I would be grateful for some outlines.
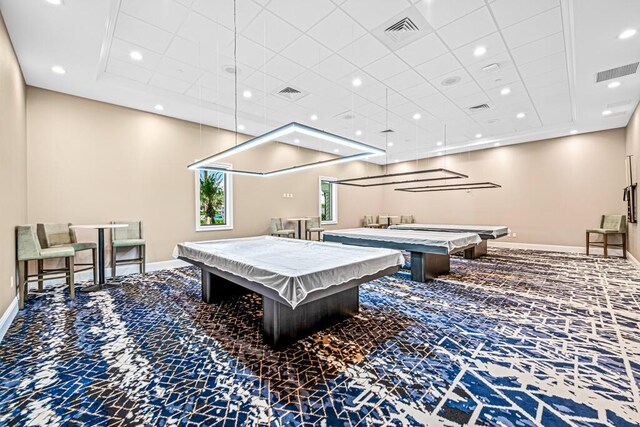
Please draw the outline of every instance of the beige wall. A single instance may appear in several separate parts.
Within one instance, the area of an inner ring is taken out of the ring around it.
[[[10,287],[11,280],[15,278],[15,225],[27,222],[27,215],[26,142],[25,85],[20,68],[3,21],[0,14],[0,184],[0,241],[2,245],[0,249],[0,316],[4,313],[16,295],[15,287]]]
[[[445,167],[470,175],[469,181],[492,181],[503,186],[499,189],[410,194],[385,189],[384,202],[391,214],[414,214],[419,222],[449,223],[507,224],[517,236],[502,241],[575,246],[583,246],[585,229],[597,226],[601,213],[623,213],[622,192],[625,174],[623,169],[625,129],[612,130],[489,149],[418,162],[419,167]],[[392,171],[416,169],[416,161],[393,166]]]
[[[27,91],[29,193],[29,222],[56,222],[91,223],[115,220],[144,220],[149,261],[170,260],[174,244],[183,241],[249,236],[268,233],[270,218],[318,214],[318,175],[335,176],[368,174],[380,171],[377,166],[364,163],[352,163],[270,178],[234,176],[234,231],[195,232],[194,173],[186,168],[189,163],[230,147],[234,142],[233,133],[203,126],[201,139],[198,124],[30,87]],[[269,168],[324,159],[327,155],[282,144],[241,153],[233,158],[234,168]],[[340,187],[339,192],[339,225],[326,228],[357,226],[361,217],[367,212],[379,212],[382,208],[382,192],[378,189],[363,191]],[[93,231],[83,232],[78,238],[95,239]],[[283,193],[294,193],[294,198],[283,198]]]
[[[638,182],[640,170],[637,166],[640,158],[640,105],[638,105],[627,127],[626,140],[626,155],[633,155],[632,160],[633,177],[634,182]],[[636,259],[640,260],[640,228],[637,223],[628,225],[628,239],[629,251]]]

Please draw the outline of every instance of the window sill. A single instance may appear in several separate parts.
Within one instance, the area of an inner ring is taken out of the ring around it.
[[[197,226],[195,231],[198,232],[207,232],[218,231],[233,230],[233,226],[231,225],[221,225],[219,226],[215,226],[203,227]]]
[[[336,221],[321,221],[321,225],[336,225],[339,223]]]

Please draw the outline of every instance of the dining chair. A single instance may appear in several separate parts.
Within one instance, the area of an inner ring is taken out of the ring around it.
[[[608,249],[611,247],[622,247],[622,256],[625,260],[627,258],[626,251],[627,229],[626,231],[626,215],[601,215],[600,228],[590,229],[586,230],[586,254],[589,255],[590,246],[601,247],[603,248],[603,253],[605,258],[608,258]],[[592,233],[602,237],[602,242],[589,240]],[[610,237],[618,237],[619,243],[610,241]]]
[[[140,274],[145,274],[146,270],[146,242],[143,236],[143,225],[141,221],[135,221],[131,222],[123,221],[112,221],[111,224],[126,224],[127,227],[116,228],[112,229],[111,236],[111,275],[113,280],[117,275],[117,265],[124,265],[139,264]],[[122,259],[118,260],[117,255],[118,249],[138,249],[138,256],[135,258]]]
[[[400,222],[402,224],[409,224],[414,223],[414,219],[413,215],[401,215]]]
[[[305,224],[305,234],[306,239],[311,240],[312,233],[317,232],[318,234],[318,241],[322,240],[321,239],[321,233],[325,231],[322,227],[320,217],[310,217]]]
[[[39,282],[45,279],[57,279],[64,278],[69,288],[71,299],[75,299],[75,290],[74,259],[75,253],[73,247],[42,248],[39,241],[35,228],[31,225],[16,226],[16,239],[18,270],[18,288],[19,308],[23,309],[28,296],[28,283],[37,281]],[[29,274],[29,262],[35,260],[40,261],[46,259],[63,259],[65,264],[64,268],[48,269],[44,272],[39,272],[35,274]]]
[[[60,248],[71,247],[75,253],[91,250],[92,259],[92,263],[78,263],[74,261],[74,269],[75,273],[92,270],[94,283],[97,283],[98,278],[97,269],[97,244],[93,242],[78,242],[75,230],[71,228],[71,223],[43,223],[37,224],[37,235],[42,248]],[[44,273],[47,271],[44,267],[44,260],[40,259],[37,263],[38,273]],[[39,279],[38,284],[39,291],[43,289],[43,281]]]
[[[363,226],[366,228],[380,228],[382,224],[374,222],[374,217],[371,215],[365,215],[363,221]]]
[[[282,218],[271,218],[271,223],[270,228],[271,236],[278,236],[295,237],[295,229],[284,229],[283,222]]]

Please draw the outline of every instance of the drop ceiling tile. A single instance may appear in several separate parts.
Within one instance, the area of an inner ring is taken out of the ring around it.
[[[438,37],[435,33],[431,33],[414,42],[397,50],[396,54],[411,66],[415,67],[448,52],[447,48]]]
[[[261,72],[252,72],[249,76],[245,76],[240,79],[241,82],[251,87],[258,88],[264,92],[271,93],[284,87],[286,83],[282,80],[272,76],[270,76]]]
[[[486,73],[475,78],[477,82],[484,90],[489,91],[502,88],[503,87],[515,83],[520,82],[520,77],[514,67],[502,67],[499,72],[490,73]]]
[[[434,94],[439,93],[430,83],[423,79],[423,81],[416,85],[400,91],[400,92],[409,99],[414,100],[420,99]]]
[[[477,92],[475,93],[456,98],[454,101],[457,106],[463,111],[467,111],[470,107],[483,104],[485,103],[490,104],[491,102],[485,93],[481,92]]]
[[[352,43],[351,43],[339,51],[340,55],[347,60],[358,67],[363,68],[367,65],[389,54],[388,48],[381,43],[374,37],[367,33]]]
[[[548,56],[559,52],[563,52],[565,48],[563,32],[560,32],[521,46],[512,50],[511,52],[515,62],[520,66],[524,65],[528,63]]]
[[[470,66],[481,63],[486,65],[488,57],[493,57],[507,51],[507,47],[504,43],[500,33],[496,32],[477,40],[468,45],[458,48],[453,52],[463,65]],[[479,58],[474,55],[474,50],[481,45],[487,49],[487,53]]]
[[[274,13],[302,31],[305,32],[333,10],[336,6],[329,0],[280,0],[270,3],[269,9]]]
[[[537,60],[528,63],[520,67],[519,66],[520,73],[525,81],[530,77],[556,69],[566,67],[566,57],[564,52],[559,52]]]
[[[396,0],[392,1],[386,0],[349,0],[342,5],[342,8],[359,23],[369,30],[373,29],[384,22],[384,21],[410,7],[410,3],[405,0]]]
[[[202,76],[203,72],[197,68],[181,62],[172,59],[165,56],[161,61],[157,69],[157,71],[165,75],[181,80],[192,83],[194,83]]]
[[[559,0],[538,0],[534,1],[526,0],[498,0],[489,5],[492,11],[500,28],[505,28],[521,21],[523,21],[552,8],[559,6]]]
[[[121,6],[120,10],[128,14],[171,33],[175,33],[188,14],[189,9],[183,5],[173,0],[122,0]]]
[[[229,30],[233,30],[234,26],[234,2],[227,0],[195,0],[192,6],[192,9],[210,19],[223,25]],[[251,0],[237,1],[237,9],[236,18],[239,35],[241,34],[248,25],[261,11],[261,7]],[[260,25],[261,32],[264,26]]]
[[[346,46],[359,38],[365,33],[364,29],[348,16],[341,9],[336,9],[306,33],[316,40],[335,52],[339,51]]]
[[[496,27],[489,11],[485,6],[437,30],[438,33],[451,50],[468,44],[497,31]]]
[[[169,46],[166,52],[166,56],[179,61],[191,65],[197,68],[200,64],[201,55],[205,52],[200,52],[199,45],[189,40],[179,37],[175,37]]]
[[[460,67],[460,63],[450,52],[435,59],[415,67],[413,68],[429,81],[442,76],[443,78]],[[435,86],[439,88],[439,84]]]
[[[188,90],[193,84],[157,73],[149,80],[149,85],[161,88],[162,89],[182,94]]]
[[[116,38],[113,38],[110,50],[109,51],[109,57],[125,62],[130,62],[137,66],[154,70],[163,56],[157,53],[140,47]],[[133,51],[137,51],[141,53],[144,58],[140,61],[133,61],[130,57],[130,53]]]
[[[338,55],[336,54],[330,56],[312,69],[324,77],[331,80],[336,81],[346,80],[357,72],[357,68],[352,64]]]
[[[259,69],[269,75],[288,82],[290,81],[299,74],[305,71],[305,68],[287,59],[280,55],[275,55],[266,65],[266,67]]]
[[[195,84],[197,86],[201,86],[208,89],[212,89],[216,91],[221,87],[229,86],[234,87],[234,81],[232,78],[228,78],[224,76],[219,75],[210,73],[204,73],[197,81]]]
[[[106,72],[111,74],[131,80],[143,83],[147,83],[150,79],[153,73],[152,71],[132,64],[128,62],[120,61],[116,59],[110,59],[106,68]]]
[[[386,85],[395,91],[400,92],[408,88],[413,87],[417,85],[422,83],[426,83],[425,79],[421,75],[410,69],[387,79],[384,82]]]
[[[130,16],[126,14],[119,13],[114,36],[144,48],[160,53],[164,53],[173,37],[171,33],[151,25],[136,18]]]
[[[176,1],[185,6],[190,8],[193,3],[194,0],[176,0]]]
[[[529,43],[562,31],[563,27],[560,8],[558,7],[545,12],[507,28],[502,31],[504,37],[509,48],[514,49],[527,43]]]
[[[279,52],[302,35],[300,31],[275,15],[265,9],[260,13],[247,29],[243,31],[244,35],[255,42],[268,48],[276,52]]]
[[[463,97],[478,93],[482,93],[483,91],[475,82],[463,76],[463,78],[461,82],[455,85],[449,87],[443,88],[442,92],[446,96],[452,99],[462,98]]]
[[[244,69],[244,64],[254,69],[260,69],[273,58],[276,54],[272,51],[259,44],[256,43],[243,36],[239,36],[236,52],[238,62],[242,65],[239,66]]]
[[[433,114],[433,111],[440,105],[449,101],[446,97],[440,93],[436,93],[426,97],[415,100],[416,104]]]
[[[553,70],[535,75],[529,75],[523,80],[528,88],[534,89],[551,85],[566,82],[568,78],[567,75],[567,71],[565,67],[564,67]]]
[[[300,65],[307,68],[311,68],[328,57],[331,53],[328,49],[311,38],[305,35],[303,35],[296,40],[281,52],[281,55]]]
[[[380,80],[385,80],[410,68],[394,54],[390,54],[382,58],[365,67],[365,71]]]
[[[434,28],[440,28],[484,6],[484,0],[420,0],[415,2],[415,6],[423,15]]]
[[[180,36],[195,42],[201,43],[204,41],[210,41],[209,46],[215,47],[217,52],[232,44],[233,40],[233,32],[215,21],[208,18],[198,13],[190,12],[177,34]]]

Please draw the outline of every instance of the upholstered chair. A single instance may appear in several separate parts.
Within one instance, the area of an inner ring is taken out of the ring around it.
[[[94,283],[97,283],[98,276],[97,271],[97,244],[93,242],[78,242],[75,230],[70,227],[71,223],[49,223],[45,224],[37,224],[37,233],[40,244],[42,248],[58,248],[71,247],[75,253],[91,250],[92,259],[92,263],[75,263],[74,266],[75,273],[89,270],[93,270],[93,275]],[[46,272],[41,258],[38,262],[38,273]],[[42,290],[43,281],[39,279],[38,284],[39,290]]]
[[[146,269],[145,265],[146,261],[146,242],[143,236],[143,227],[141,221],[130,222],[122,221],[112,221],[112,224],[127,224],[127,227],[116,228],[112,229],[111,236],[111,275],[113,280],[117,275],[117,265],[123,265],[138,264],[141,274],[145,273]],[[118,260],[117,254],[118,249],[138,249],[138,254],[137,258],[124,259]]]
[[[295,237],[295,229],[284,229],[283,222],[282,218],[271,218],[271,223],[270,228],[271,236],[276,236]]]
[[[363,226],[367,228],[380,228],[382,224],[377,223],[374,221],[374,217],[371,215],[365,215],[363,221]]]
[[[321,239],[321,233],[325,230],[321,226],[321,222],[320,217],[310,217],[305,224],[305,232],[307,240],[311,240],[312,233],[317,232],[318,234],[318,241],[322,240]]]
[[[45,279],[57,279],[64,278],[69,286],[71,299],[75,299],[74,264],[74,257],[75,253],[73,247],[64,247],[42,248],[38,239],[35,227],[30,225],[16,227],[17,258],[18,270],[19,308],[23,309],[26,300],[28,296],[28,282],[41,281]],[[44,272],[39,272],[35,274],[29,274],[29,261],[35,260],[40,261],[46,259],[64,259],[65,267],[56,269],[49,269]]]
[[[622,255],[626,260],[626,243],[627,237],[626,220],[626,216],[622,215],[602,215],[599,228],[591,229],[586,230],[586,254],[589,255],[589,250],[590,246],[603,247],[604,258],[608,258],[608,249],[611,247],[622,247]],[[598,241],[590,241],[590,234],[595,234],[599,236]],[[610,240],[613,236],[616,240]]]
[[[401,215],[400,222],[402,224],[410,224],[414,223],[414,219],[413,215]]]

